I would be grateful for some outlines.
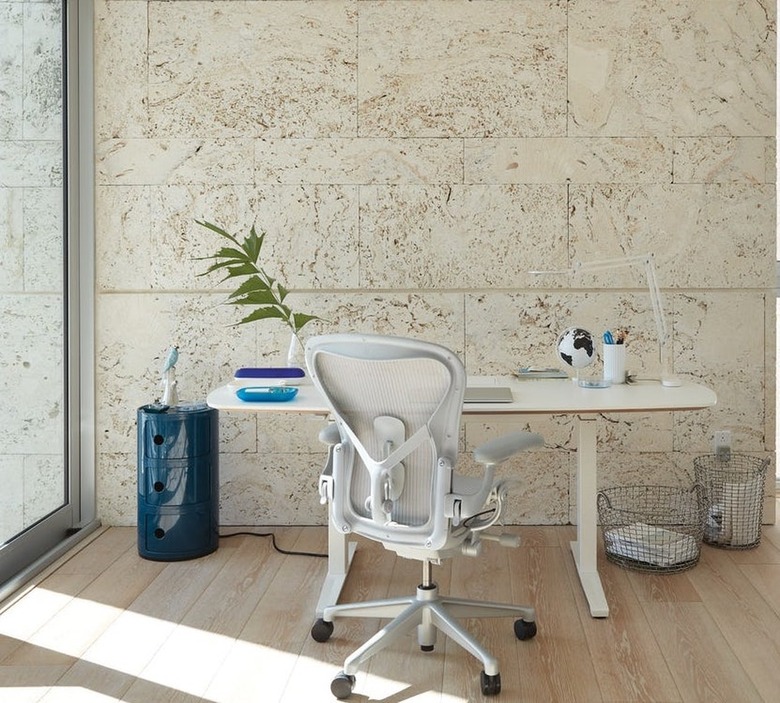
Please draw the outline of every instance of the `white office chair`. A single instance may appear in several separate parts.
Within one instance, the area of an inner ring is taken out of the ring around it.
[[[320,435],[329,445],[329,460],[320,482],[321,498],[329,503],[332,523],[344,533],[352,532],[378,541],[401,556],[422,561],[422,582],[412,596],[326,607],[310,632],[316,641],[327,642],[334,629],[333,620],[340,617],[394,618],[345,660],[344,667],[331,683],[331,691],[339,700],[351,695],[359,665],[415,627],[422,651],[433,651],[438,628],[482,662],[481,687],[485,695],[498,694],[501,686],[497,659],[482,647],[454,618],[519,616],[514,627],[516,637],[523,641],[536,635],[535,613],[532,607],[452,598],[440,595],[431,575],[431,565],[458,554],[478,555],[481,539],[491,538],[515,547],[519,542],[515,536],[489,536],[483,531],[497,521],[507,488],[494,480],[494,467],[517,452],[544,443],[539,435],[521,431],[487,442],[473,452],[477,461],[485,465],[483,476],[476,478],[455,474],[461,413],[466,382],[465,368],[455,354],[441,346],[409,339],[371,335],[337,334],[312,338],[306,346],[306,361],[313,383],[322,391],[336,423]]]

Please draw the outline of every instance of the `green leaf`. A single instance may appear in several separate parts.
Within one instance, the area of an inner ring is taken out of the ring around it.
[[[198,274],[198,276],[204,276],[218,270],[232,265],[232,262],[228,261],[229,262],[220,262],[213,264],[206,270]]]
[[[250,262],[243,260],[231,259],[217,261],[209,266],[206,271],[205,271],[197,275],[206,275],[214,271],[226,268],[235,268],[238,273],[229,274],[227,277],[231,277],[237,275],[249,275],[253,273],[258,273],[256,267]],[[211,259],[216,257],[207,257]]]
[[[196,220],[197,224],[211,230],[219,235],[224,237],[235,243],[238,246],[240,246],[236,238],[223,229],[216,225],[206,221],[202,221]]]
[[[262,308],[259,308],[248,315],[238,322],[237,324],[245,324],[264,319],[274,318],[283,320],[286,319],[282,313],[276,307],[266,307]]]
[[[253,291],[268,291],[272,293],[272,290],[268,283],[257,275],[255,275],[248,278],[232,293],[230,297],[235,297]]]
[[[211,261],[206,271],[197,275],[203,276],[220,270],[224,275],[221,282],[234,278],[246,278],[228,297],[225,302],[232,305],[255,306],[254,310],[237,324],[244,324],[271,318],[283,321],[296,334],[304,325],[313,320],[321,320],[317,316],[301,313],[293,313],[291,308],[284,303],[290,292],[287,288],[266,272],[262,265],[258,263],[266,233],[259,231],[252,225],[248,234],[242,238],[233,235],[217,225],[207,221],[196,220],[197,224],[206,228],[231,242],[235,246],[224,246],[218,249],[214,255],[206,257],[197,257],[196,260]]]
[[[232,263],[226,264],[227,272],[225,276],[222,280],[225,280],[236,277],[256,274],[257,271],[253,264],[249,263],[235,264]]]
[[[297,332],[303,328],[307,323],[315,320],[319,320],[323,319],[317,316],[301,313],[294,313],[292,317],[293,326],[293,330]]]
[[[254,263],[254,260],[249,259],[246,255],[243,249],[238,249],[227,247],[225,247],[218,250],[216,254],[209,258],[219,259],[220,258],[233,259],[237,261],[248,262]]]
[[[252,304],[260,306],[267,305],[273,305],[280,308],[287,308],[284,306],[280,305],[278,300],[271,290],[257,290],[244,294],[240,294],[234,293],[229,296],[228,303],[235,305],[243,305]]]
[[[243,244],[241,245],[243,250],[252,262],[256,263],[259,257],[260,253],[265,237],[265,233],[257,234],[254,225],[251,228],[250,233],[244,240]]]

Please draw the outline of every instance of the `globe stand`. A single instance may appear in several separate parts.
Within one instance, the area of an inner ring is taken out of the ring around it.
[[[570,327],[563,331],[558,337],[556,345],[556,352],[560,360],[575,371],[572,381],[582,388],[595,388],[606,387],[600,379],[586,378],[582,377],[582,370],[591,365],[596,359],[596,346],[592,335],[589,331],[579,327]]]

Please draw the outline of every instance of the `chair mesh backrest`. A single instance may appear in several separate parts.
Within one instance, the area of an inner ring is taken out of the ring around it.
[[[441,456],[449,458],[448,467],[455,464],[465,375],[461,362],[450,351],[436,345],[397,338],[350,335],[330,335],[312,339],[307,346],[307,362],[314,381],[326,397],[346,446],[362,445],[366,453],[377,463],[387,456],[387,448],[375,429],[375,417],[390,417],[403,422],[403,438],[412,449],[408,455],[402,456],[404,479],[402,492],[393,502],[390,524],[378,525],[369,505],[372,485],[369,469],[358,451],[352,451],[345,474],[348,485],[335,485],[334,490],[341,493],[342,501],[334,501],[347,514],[335,516],[349,522],[354,531],[376,537],[377,528],[385,540],[395,528],[401,535],[401,541],[425,540],[425,536],[440,528],[443,517],[440,513],[442,483],[438,461]],[[450,489],[448,474],[445,490]]]

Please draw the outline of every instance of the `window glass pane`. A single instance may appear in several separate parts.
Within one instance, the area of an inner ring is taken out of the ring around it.
[[[0,173],[0,383],[0,483],[0,545],[67,503],[66,459],[64,451],[66,420],[64,373],[64,226],[63,203],[64,146],[63,139],[63,7],[60,1],[0,2]]]

